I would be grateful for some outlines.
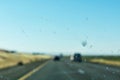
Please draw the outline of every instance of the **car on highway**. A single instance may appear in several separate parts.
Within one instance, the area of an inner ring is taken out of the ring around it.
[[[70,60],[76,62],[82,62],[82,58],[81,53],[76,53],[70,56]]]
[[[53,60],[55,61],[59,61],[60,60],[60,56],[54,56]]]

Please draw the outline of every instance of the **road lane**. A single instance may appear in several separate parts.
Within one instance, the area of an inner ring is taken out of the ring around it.
[[[61,70],[61,69],[60,65],[61,67],[61,62],[55,62],[51,61],[46,65],[45,66],[45,67],[41,69],[41,70],[37,72],[27,79],[25,80],[68,80],[68,78],[65,74],[64,76],[64,70]]]
[[[27,64],[19,66],[20,65],[16,65],[16,66],[4,69],[0,69],[0,80],[17,80],[21,77],[26,74],[40,65],[41,65],[47,61],[49,60],[44,60],[46,61],[39,61]]]
[[[64,59],[66,60],[56,61],[48,61],[48,63],[40,69],[37,69],[36,68],[45,63],[46,62],[36,62],[34,63],[21,66],[16,66],[11,68],[0,70],[0,80],[17,80],[30,72],[34,69],[37,71],[31,75],[29,78],[29,76],[25,79],[28,80],[120,80],[120,68],[118,67],[113,67],[105,65],[89,63],[85,62],[80,63],[70,62],[71,61]]]
[[[29,77],[34,73],[43,67],[48,63],[46,62],[42,64],[41,64],[37,67],[25,75],[18,79],[19,80],[24,80]]]
[[[120,68],[117,68],[103,65],[88,63],[82,62],[84,63],[77,63],[66,61],[60,61],[56,62],[52,61],[49,61],[48,64],[38,71],[28,78],[25,80],[120,80]]]

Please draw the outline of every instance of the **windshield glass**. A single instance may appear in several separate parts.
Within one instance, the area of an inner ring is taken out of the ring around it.
[[[120,0],[0,0],[0,80],[81,80],[120,80],[120,22]]]

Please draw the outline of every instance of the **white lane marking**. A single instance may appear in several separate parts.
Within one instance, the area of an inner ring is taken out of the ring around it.
[[[63,73],[67,76],[69,80],[75,80],[67,73],[69,72],[64,71]]]
[[[78,72],[82,74],[85,74],[85,71],[81,69],[79,69]]]
[[[103,75],[104,79],[106,76],[107,75]]]
[[[69,74],[73,74],[78,72],[75,71],[66,71],[68,72],[64,71],[60,73]]]

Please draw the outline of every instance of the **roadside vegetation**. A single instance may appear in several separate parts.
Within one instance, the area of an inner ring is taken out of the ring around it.
[[[83,56],[83,60],[89,62],[97,63],[110,65],[119,66],[120,66],[120,56]]]
[[[5,68],[17,65],[23,65],[29,63],[31,63],[37,61],[41,61],[45,60],[50,59],[50,56],[44,55],[38,55],[28,54],[20,53],[16,53],[12,54],[14,53],[9,53],[5,52],[1,51],[3,52],[0,52],[0,69],[3,68]]]

